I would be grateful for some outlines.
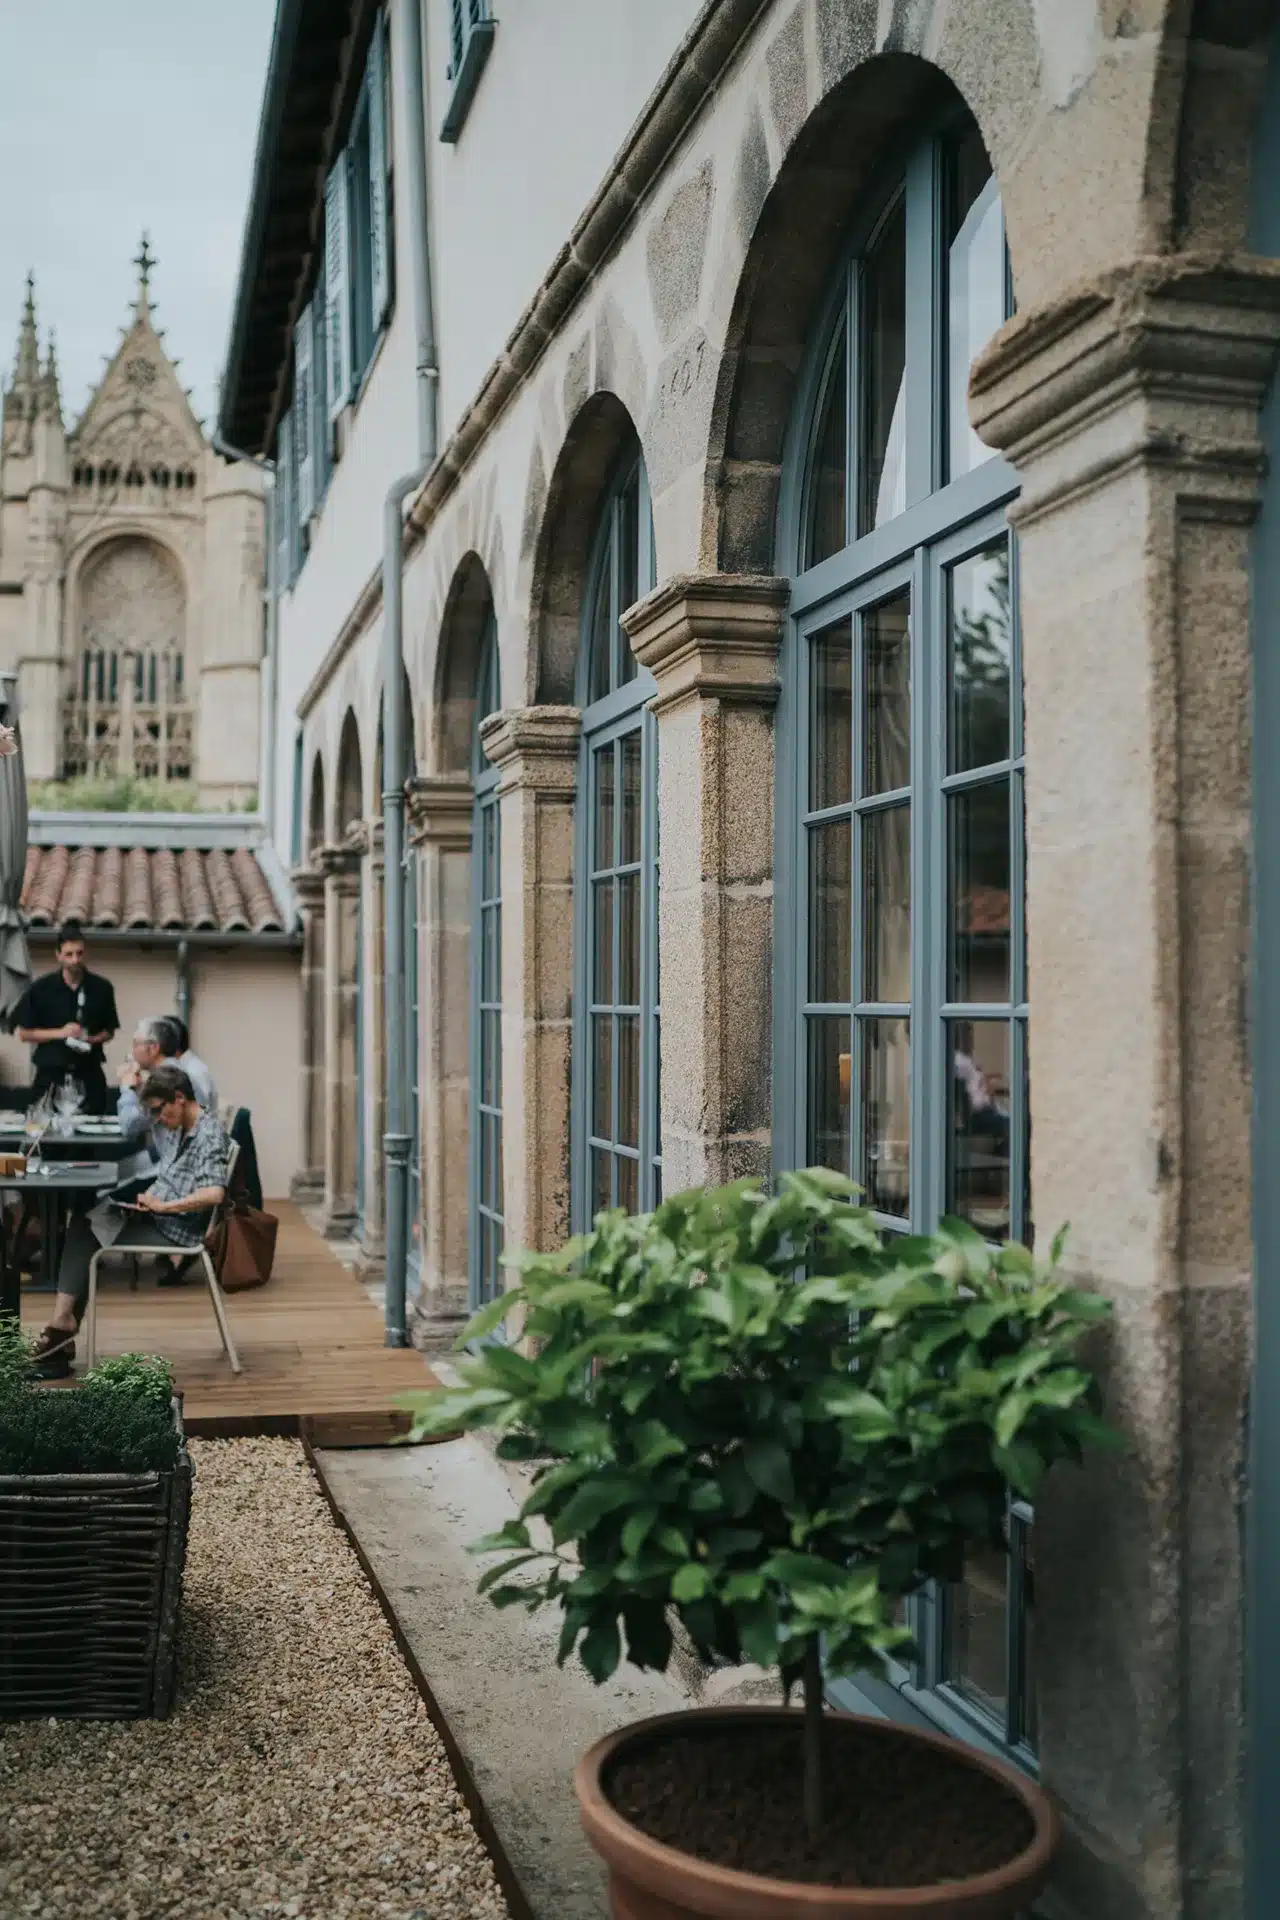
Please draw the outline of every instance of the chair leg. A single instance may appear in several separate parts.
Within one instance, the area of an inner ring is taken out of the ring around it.
[[[86,1337],[86,1369],[92,1369],[96,1359],[96,1325],[98,1268],[104,1249],[99,1248],[91,1257],[89,1267],[87,1300],[85,1317]]]
[[[214,1312],[224,1346],[233,1374],[240,1374],[242,1367],[227,1322],[218,1283],[211,1256],[205,1247],[200,1248],[200,1258],[207,1280]]]

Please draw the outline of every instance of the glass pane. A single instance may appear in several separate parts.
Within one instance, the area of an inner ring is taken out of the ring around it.
[[[481,1100],[484,1105],[495,1107],[500,1104],[500,1057],[501,1035],[500,1028],[501,1016],[498,1012],[486,1011],[481,1014],[481,1040],[482,1060],[481,1083]]]
[[[1035,1239],[1034,1216],[1032,1206],[1031,1156],[1031,1116],[1029,1098],[1029,1035],[1026,1022],[1022,1022],[1022,1054],[1024,1069],[1018,1096],[1022,1103],[1022,1115],[1024,1150],[1022,1218],[1018,1228],[1019,1238],[1029,1247],[1034,1247]]]
[[[851,1174],[850,1115],[851,1092],[850,1051],[851,1022],[844,1016],[814,1016],[809,1019],[809,1118],[807,1156],[809,1164],[824,1166],[847,1175]]]
[[[1011,605],[1008,544],[1003,539],[990,548],[959,563],[949,572],[951,713],[949,767],[951,772],[968,771],[1009,757]]]
[[[619,899],[618,1005],[627,1006],[639,1005],[641,929],[640,910],[640,873],[632,872],[620,875],[616,883]]]
[[[594,959],[592,997],[597,1004],[612,1005],[614,998],[613,958],[613,882],[607,879],[593,882]]]
[[[847,335],[842,323],[829,364],[821,406],[821,421],[814,444],[808,496],[808,519],[805,566],[813,566],[846,545],[847,390]]]
[[[499,812],[496,804],[490,803],[483,808],[482,888],[484,899],[491,900],[499,893],[498,865]]]
[[[632,1213],[638,1212],[639,1204],[638,1177],[639,1165],[635,1158],[619,1155],[615,1161],[617,1184],[617,1205]]]
[[[1007,1699],[1006,1658],[1007,1636],[1008,1557],[997,1548],[983,1548],[970,1551],[964,1580],[950,1591],[948,1611],[949,1639],[947,1667],[948,1677],[957,1690],[1003,1726]]]
[[[621,1143],[632,1146],[638,1145],[640,1096],[639,1085],[640,1062],[639,1055],[640,1020],[638,1015],[619,1016],[617,1024],[618,1066],[618,1102],[615,1137]]]
[[[1034,1524],[1023,1522],[1016,1527],[1016,1536],[1020,1541],[1023,1560],[1023,1588],[1024,1604],[1021,1624],[1023,1657],[1022,1688],[1023,1709],[1022,1718],[1022,1735],[1027,1744],[1035,1749],[1038,1742],[1038,1714],[1035,1623]]]
[[[641,838],[641,765],[642,743],[640,729],[623,736],[621,743],[621,835],[620,864],[636,863],[640,860]]]
[[[991,458],[992,451],[975,434],[970,424],[967,402],[968,380],[972,362],[1006,318],[1006,267],[1002,207],[990,163],[978,129],[972,126],[957,144],[952,153],[947,244],[947,392],[949,475],[953,479]]]
[[[851,992],[851,824],[847,818],[823,823],[809,829],[810,876],[810,972],[809,998],[818,1003],[848,1004]]]
[[[863,794],[872,795],[907,787],[910,782],[910,596],[907,590],[861,615],[864,678],[863,765]]]
[[[909,1208],[909,1140],[910,1084],[909,1025],[905,1018],[869,1018],[859,1023],[863,1054],[861,1082],[862,1102],[862,1165],[856,1172],[868,1206],[892,1216],[906,1218]]]
[[[590,653],[588,683],[588,703],[601,699],[611,691],[611,672],[614,629],[612,618],[612,572],[610,543],[606,543],[602,554],[590,624]]]
[[[859,534],[866,533],[904,511],[905,503],[906,216],[904,195],[899,197],[863,262],[860,281],[862,383],[862,426],[859,451]]]
[[[815,635],[811,643],[811,679],[812,691],[810,808],[815,811],[848,802],[852,796],[852,739],[853,681],[852,630],[849,615]]]
[[[502,1209],[500,1145],[500,1117],[495,1114],[483,1114],[482,1119],[483,1124],[485,1177],[483,1188],[483,1202],[496,1214]]]
[[[614,828],[615,806],[615,745],[611,742],[605,746],[597,749],[593,753],[596,798],[595,833],[592,864],[595,871],[609,870],[615,863],[615,841]]]
[[[1010,991],[1010,885],[1009,782],[1002,778],[949,796],[949,896],[952,934],[951,998],[964,1003],[1007,1003]]]
[[[495,1115],[493,1119],[494,1136],[493,1151],[494,1174],[493,1179],[493,1208],[497,1214],[502,1215],[505,1211],[505,1204],[501,1115]]]
[[[952,1022],[950,1039],[953,1119],[948,1157],[946,1211],[971,1223],[985,1237],[996,1241],[1007,1237],[1010,1230],[1010,1026],[1007,1021]]]
[[[907,1004],[911,1001],[910,832],[910,808],[901,804],[862,817],[864,973],[861,998],[870,1002]]]
[[[639,473],[637,468],[625,484],[618,505],[616,525],[619,550],[619,587],[618,610],[619,614],[640,598],[640,575],[639,552],[641,535],[639,501]],[[616,684],[620,686],[630,681],[636,673],[636,662],[625,632],[619,624],[616,631],[617,660]]]
[[[486,1002],[495,1003],[500,1000],[500,955],[499,946],[500,910],[492,906],[481,909],[481,995]]]
[[[592,1017],[592,1054],[594,1066],[593,1082],[594,1086],[591,1131],[595,1137],[607,1140],[613,1138],[612,1064],[613,1017],[607,1014]]]
[[[591,1156],[592,1167],[591,1202],[593,1214],[612,1206],[612,1172],[613,1156],[604,1149],[593,1149]]]

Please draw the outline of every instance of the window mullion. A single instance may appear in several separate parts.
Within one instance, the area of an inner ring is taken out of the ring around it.
[[[906,501],[910,507],[935,492],[941,477],[942,364],[941,339],[942,280],[940,236],[941,232],[943,158],[941,141],[931,139],[918,148],[907,167],[905,187],[906,231]]]

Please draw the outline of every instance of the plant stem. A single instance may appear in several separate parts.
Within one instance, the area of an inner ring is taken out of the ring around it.
[[[805,1649],[803,1675],[804,1721],[804,1773],[803,1796],[806,1831],[810,1840],[816,1840],[823,1824],[823,1790],[822,1763],[824,1691],[819,1640],[816,1635],[808,1641]]]

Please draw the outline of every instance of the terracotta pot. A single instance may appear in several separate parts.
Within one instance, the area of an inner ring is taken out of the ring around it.
[[[1027,1910],[1044,1885],[1061,1834],[1058,1815],[1043,1790],[1013,1768],[942,1736],[867,1717],[842,1715],[872,1739],[889,1737],[935,1747],[1001,1781],[1025,1805],[1035,1826],[1027,1849],[1001,1868],[967,1880],[919,1887],[837,1888],[776,1880],[710,1864],[647,1837],[614,1810],[601,1783],[624,1750],[699,1723],[703,1728],[728,1723],[750,1739],[752,1727],[798,1717],[784,1708],[747,1707],[706,1708],[656,1717],[630,1725],[599,1741],[580,1760],[574,1778],[585,1835],[608,1866],[611,1913],[615,1920],[793,1920],[810,1914],[828,1920],[898,1920],[920,1915],[925,1920],[1011,1920]]]

